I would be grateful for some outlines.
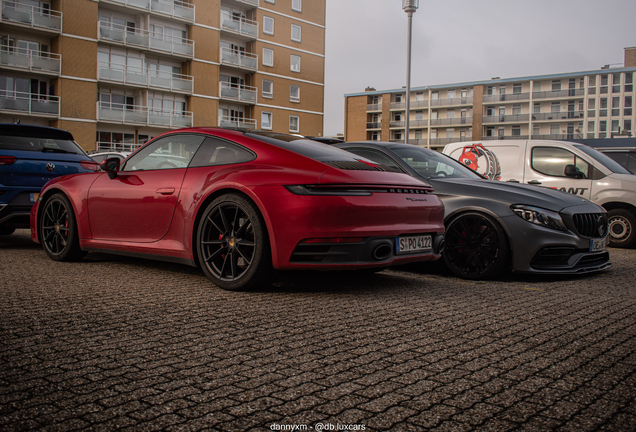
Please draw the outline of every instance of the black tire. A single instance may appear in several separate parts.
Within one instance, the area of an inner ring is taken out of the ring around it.
[[[448,223],[445,236],[445,248],[443,252],[444,261],[448,267],[455,275],[465,279],[474,280],[491,279],[499,277],[506,273],[509,259],[509,250],[508,241],[505,233],[497,221],[488,215],[477,212],[468,212],[456,216]]]
[[[609,246],[619,248],[632,248],[636,243],[636,217],[629,210],[623,209],[612,209],[608,213],[610,241]]]
[[[4,236],[13,234],[15,230],[15,228],[0,228],[0,235]]]
[[[45,201],[40,216],[39,228],[40,230],[40,239],[45,251],[50,258],[56,261],[80,261],[87,253],[80,249],[76,221],[71,203],[65,195],[59,193],[52,196]]]
[[[223,289],[232,291],[253,289],[257,287],[269,285],[274,274],[269,239],[265,223],[256,205],[244,196],[237,194],[225,194],[212,201],[205,210],[198,227],[196,241],[199,262],[206,276],[216,285]]]

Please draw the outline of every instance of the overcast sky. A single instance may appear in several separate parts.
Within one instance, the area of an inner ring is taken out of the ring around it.
[[[636,46],[636,0],[421,0],[413,19],[411,87],[484,80],[497,76],[503,78],[593,70],[607,64],[622,68],[624,60],[624,48]],[[406,85],[407,15],[402,9],[402,0],[326,0],[326,35],[324,135],[344,133],[344,94],[362,92],[368,86],[381,90],[401,88]]]

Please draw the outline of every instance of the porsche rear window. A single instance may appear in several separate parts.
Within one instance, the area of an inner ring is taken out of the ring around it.
[[[361,158],[346,151],[312,140],[297,136],[263,131],[245,132],[246,136],[266,142],[299,154],[322,162],[345,161],[355,161]]]

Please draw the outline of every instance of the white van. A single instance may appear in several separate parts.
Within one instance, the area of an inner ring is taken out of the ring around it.
[[[604,207],[608,211],[610,231],[610,247],[633,247],[636,243],[636,176],[607,156],[583,144],[561,141],[533,140],[486,140],[454,143],[445,146],[443,152],[489,178],[495,180],[524,183],[552,188],[578,195]]]

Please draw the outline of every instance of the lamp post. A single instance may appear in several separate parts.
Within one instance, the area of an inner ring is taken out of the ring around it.
[[[409,143],[409,133],[410,111],[410,92],[411,70],[411,51],[412,29],[412,16],[419,6],[419,0],[403,0],[403,10],[407,13],[408,17],[407,54],[406,97],[405,132],[405,143]]]

